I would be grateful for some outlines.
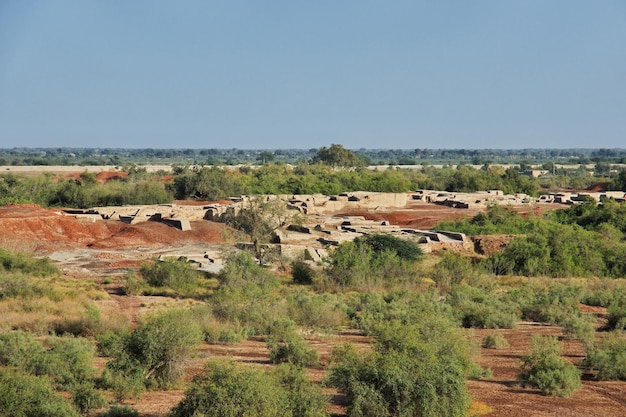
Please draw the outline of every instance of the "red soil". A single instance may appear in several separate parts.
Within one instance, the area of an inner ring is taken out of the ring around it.
[[[128,175],[126,172],[112,171],[101,171],[96,174],[96,178],[98,182],[103,183],[105,183],[112,180],[119,180],[128,177]]]
[[[46,254],[59,249],[81,247],[100,248],[129,248],[143,246],[155,246],[198,243],[223,243],[222,233],[224,224],[206,221],[191,221],[192,230],[184,232],[157,222],[146,222],[133,225],[129,225],[118,221],[81,219],[73,216],[65,215],[60,211],[44,209],[36,205],[13,205],[0,208],[0,246],[33,251]]]

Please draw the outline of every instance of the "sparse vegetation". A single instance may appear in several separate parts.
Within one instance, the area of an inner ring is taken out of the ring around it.
[[[482,347],[490,349],[503,349],[509,347],[509,344],[506,338],[500,333],[493,333],[484,337],[482,343]]]
[[[565,397],[570,396],[577,389],[581,386],[581,373],[573,364],[565,361],[560,355],[560,348],[558,341],[555,337],[544,337],[533,335],[531,343],[531,350],[528,356],[524,357],[522,368],[519,378],[524,384],[537,388],[545,395]]]
[[[625,380],[626,287],[622,279],[626,272],[624,205],[608,199],[601,204],[590,201],[548,214],[521,214],[497,204],[470,219],[442,223],[439,227],[473,235],[504,234],[508,236],[500,250],[485,254],[450,248],[425,254],[418,245],[388,234],[370,234],[337,245],[327,259],[315,262],[282,258],[279,267],[262,245],[272,240],[276,229],[299,219],[271,197],[252,199],[240,212],[229,212],[229,225],[237,227],[253,245],[253,253],[234,250],[226,256],[225,268],[213,275],[200,273],[184,259],[153,260],[123,276],[90,279],[67,277],[48,259],[0,248],[0,384],[10,390],[0,389],[0,415],[97,415],[108,417],[140,415],[136,408],[115,405],[104,411],[110,399],[120,402],[149,390],[185,389],[185,398],[169,412],[171,417],[199,415],[327,416],[329,399],[306,378],[302,367],[315,367],[326,375],[326,385],[346,395],[348,416],[464,416],[472,412],[466,380],[491,375],[472,361],[479,348],[506,349],[515,331],[487,333],[476,329],[512,329],[522,320],[562,326],[565,343],[584,347],[588,354],[581,365],[598,379]],[[171,179],[154,181],[142,167],[126,166],[128,177],[101,184],[94,174],[86,172],[77,177],[0,175],[0,202],[34,202],[47,206],[90,207],[96,205],[171,202],[173,198],[217,199],[244,194],[340,193],[355,189],[400,192],[426,187],[458,191],[493,188],[532,194],[549,183],[586,182],[588,174],[543,180],[520,176],[517,169],[486,165],[479,170],[463,165],[442,168],[367,170],[360,163],[379,155],[360,152],[339,153],[336,161],[325,148],[315,160],[315,149],[293,167],[284,164],[284,154],[277,152],[254,155],[264,166],[226,169],[214,166],[177,166]],[[568,396],[580,386],[580,371],[561,356],[557,338],[533,338],[531,351],[523,359],[519,381],[552,396]],[[265,343],[263,367],[215,359],[190,383],[189,368],[199,343],[224,344],[209,349],[236,349],[249,338],[248,345]],[[141,312],[122,320],[105,307],[124,296],[162,296],[141,299]],[[596,343],[596,317],[581,313],[580,303],[608,308],[607,328],[613,330]],[[336,345],[331,359],[311,347],[316,343],[354,337],[371,345]],[[206,152],[201,158],[218,160],[218,153]],[[95,344],[104,359],[95,359]],[[618,188],[623,171],[612,182]],[[95,282],[114,294],[110,298]],[[101,360],[102,373],[93,366]],[[229,152],[232,163],[240,156]]]
[[[325,408],[328,400],[309,382],[304,377],[302,371],[284,364],[276,370],[268,371],[256,366],[246,366],[223,360],[209,362],[203,373],[195,377],[185,394],[185,398],[172,410],[169,417],[190,417],[200,415],[222,417],[232,417],[244,415],[254,417],[285,417],[296,415],[315,417],[323,417],[327,415]]]
[[[169,387],[177,383],[182,375],[183,365],[191,354],[193,348],[201,339],[201,333],[198,327],[190,318],[189,314],[182,310],[165,310],[149,317],[129,333],[119,335],[119,341],[109,341],[109,347],[112,358],[107,364],[107,371],[104,377],[105,383],[114,390],[119,398],[137,395],[144,387],[157,387],[164,388]]]
[[[599,380],[626,380],[626,339],[622,331],[614,331],[605,335],[599,344],[589,350],[586,357],[583,362],[583,365],[596,372],[595,377]]]

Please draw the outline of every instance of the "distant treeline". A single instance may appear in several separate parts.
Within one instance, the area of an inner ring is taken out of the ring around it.
[[[100,206],[115,205],[168,203],[176,199],[216,200],[247,194],[320,194],[333,195],[349,191],[400,192],[422,189],[431,189],[455,192],[471,192],[498,189],[510,194],[522,193],[534,196],[556,189],[584,189],[597,182],[607,182],[612,190],[626,190],[626,170],[622,170],[611,178],[590,175],[586,170],[566,170],[561,168],[546,177],[538,178],[522,175],[517,167],[507,168],[485,165],[479,170],[465,165],[441,168],[426,166],[419,170],[397,168],[381,170],[370,170],[366,168],[336,168],[321,163],[292,165],[270,163],[256,168],[245,166],[233,169],[210,166],[175,166],[172,172],[148,173],[145,168],[132,167],[126,168],[127,177],[103,183],[98,182],[95,173],[83,172],[78,178],[43,174],[35,176],[22,176],[10,173],[0,174],[0,205],[10,203],[35,203],[45,206],[52,206],[86,208]]]
[[[318,148],[306,149],[219,149],[215,148],[197,149],[153,149],[95,148],[0,148],[0,165],[92,165],[169,164],[225,165],[279,163],[298,164],[312,161],[318,152]],[[366,165],[410,165],[433,164],[456,164],[460,163],[477,165],[488,164],[540,164],[553,163],[562,164],[617,163],[626,163],[626,149],[455,149],[429,149],[425,148],[403,149],[361,149],[352,149]]]

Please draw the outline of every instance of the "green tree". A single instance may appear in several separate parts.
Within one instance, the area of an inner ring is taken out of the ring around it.
[[[324,147],[320,148],[316,154],[312,159],[312,163],[321,163],[335,167],[354,167],[363,166],[364,164],[363,160],[356,155],[353,151],[346,149],[341,145],[337,144],[333,144],[328,148]]]
[[[226,224],[245,233],[253,244],[256,258],[263,264],[264,253],[262,247],[262,243],[267,243],[274,239],[276,231],[280,228],[287,225],[302,222],[298,211],[289,209],[284,201],[277,197],[267,196],[255,196],[247,199],[243,202],[241,206],[232,208],[224,214],[224,220]]]

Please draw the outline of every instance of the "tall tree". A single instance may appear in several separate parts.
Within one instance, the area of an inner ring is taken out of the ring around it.
[[[289,209],[284,201],[276,197],[262,196],[254,196],[243,202],[241,206],[227,212],[224,217],[225,222],[232,227],[241,231],[247,235],[254,246],[255,255],[260,262],[263,263],[263,251],[260,245],[271,241],[278,229],[291,223],[300,223],[300,212]]]
[[[333,144],[328,148],[324,147],[320,148],[316,155],[312,159],[312,163],[321,163],[335,167],[355,167],[364,165],[364,161],[352,151],[344,148],[342,145],[337,144]]]

